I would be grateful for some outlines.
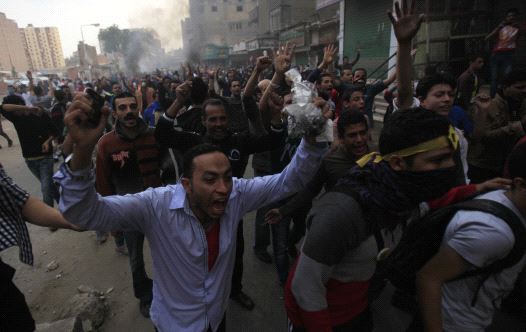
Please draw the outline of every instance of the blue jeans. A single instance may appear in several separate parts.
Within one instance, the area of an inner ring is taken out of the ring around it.
[[[49,206],[54,207],[53,200],[56,200],[58,204],[59,196],[58,191],[53,182],[53,167],[54,163],[51,155],[45,157],[41,159],[33,160],[25,160],[28,167],[34,176],[40,181],[41,185],[42,198],[45,203]]]
[[[492,55],[490,60],[491,72],[491,97],[494,97],[497,91],[499,80],[499,76],[501,73],[505,75],[512,71],[513,57],[513,51],[506,51],[504,52],[497,52]]]

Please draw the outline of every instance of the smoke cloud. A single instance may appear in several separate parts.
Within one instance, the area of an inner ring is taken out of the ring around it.
[[[154,2],[145,2],[149,5],[143,6],[132,12],[129,16],[129,23],[131,28],[143,28],[152,29],[157,32],[163,48],[167,51],[182,47],[182,34],[181,21],[189,15],[189,7],[188,0],[159,0]]]

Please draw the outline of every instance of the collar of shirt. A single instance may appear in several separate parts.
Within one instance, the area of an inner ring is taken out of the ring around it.
[[[174,210],[184,208],[186,213],[190,214],[189,212],[191,211],[185,190],[181,183],[178,183],[175,187],[175,193],[171,202],[170,201],[169,209]],[[235,181],[233,185],[232,191],[229,197],[229,201],[236,197],[238,195],[238,191],[236,187]]]

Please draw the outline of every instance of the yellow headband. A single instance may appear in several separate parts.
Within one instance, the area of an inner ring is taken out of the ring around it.
[[[388,161],[394,156],[405,157],[411,156],[420,153],[438,149],[451,146],[455,151],[458,147],[459,143],[459,138],[454,128],[451,125],[449,128],[449,132],[447,136],[441,136],[414,146],[402,149],[382,156],[376,152],[370,153],[364,156],[356,162],[360,167],[364,167],[368,162],[374,158],[374,162],[378,163],[383,160]]]

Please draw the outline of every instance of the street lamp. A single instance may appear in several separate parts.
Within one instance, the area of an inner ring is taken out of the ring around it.
[[[83,27],[88,26],[98,27],[101,25],[98,23],[95,23],[91,24],[85,24],[80,26],[83,49],[83,53],[84,61],[85,63],[87,58],[86,52],[86,49],[83,32]],[[89,79],[91,82],[91,63],[89,69]],[[79,61],[80,59],[80,54],[79,56]],[[84,65],[83,63],[82,65]]]

